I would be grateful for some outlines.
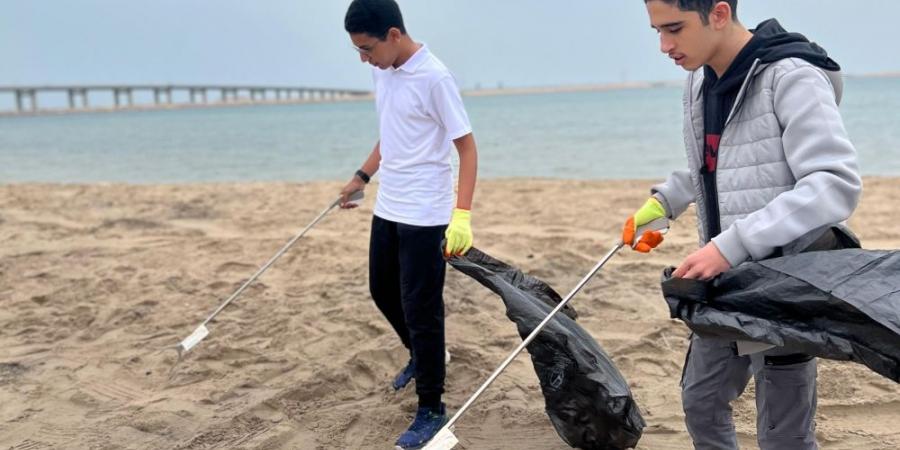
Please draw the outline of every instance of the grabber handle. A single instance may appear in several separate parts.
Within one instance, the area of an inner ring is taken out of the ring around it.
[[[651,231],[657,231],[665,235],[669,230],[669,221],[666,217],[661,217],[641,226],[636,229],[635,234],[634,242],[633,246],[639,242],[641,236],[645,233]]]

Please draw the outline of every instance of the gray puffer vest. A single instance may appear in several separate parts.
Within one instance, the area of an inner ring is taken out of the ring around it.
[[[776,249],[815,229],[845,221],[857,206],[861,185],[856,159],[856,152],[847,135],[837,106],[841,98],[842,82],[839,73],[825,71],[801,59],[789,58],[768,64],[755,61],[744,82],[725,124],[719,149],[716,180],[722,233],[711,239],[733,267],[747,259],[762,260]],[[700,173],[704,134],[702,89],[703,68],[688,75],[684,96],[684,137],[689,169],[673,173],[666,182],[654,187],[652,193],[662,201],[670,218],[676,218],[692,203],[696,203],[701,246],[710,240],[706,228],[707,212]]]

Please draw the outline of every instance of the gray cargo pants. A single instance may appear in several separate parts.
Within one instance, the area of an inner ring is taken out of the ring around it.
[[[796,358],[776,356],[786,353],[775,349],[751,355],[738,356],[731,342],[701,337],[694,335],[686,358],[682,382],[682,399],[686,423],[695,448],[699,450],[730,450],[738,448],[732,416],[731,402],[742,394],[751,376],[755,378],[758,444],[762,450],[814,450],[818,448],[815,439],[816,381],[817,371],[815,358],[804,362],[796,362]]]

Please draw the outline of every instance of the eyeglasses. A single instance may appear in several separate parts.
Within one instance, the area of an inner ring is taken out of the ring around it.
[[[383,41],[380,40],[376,40],[375,43],[369,46],[365,47],[359,47],[355,45],[351,44],[354,50],[363,55],[370,56],[376,45],[379,45],[377,44]]]

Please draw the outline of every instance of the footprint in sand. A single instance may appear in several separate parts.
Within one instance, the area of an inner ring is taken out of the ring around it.
[[[267,432],[273,426],[270,422],[249,414],[237,417],[226,423],[216,425],[192,438],[184,444],[174,447],[178,449],[236,448]]]
[[[228,262],[219,266],[216,270],[216,274],[234,273],[238,273],[247,275],[251,274],[259,268],[255,266],[250,264],[235,262]]]
[[[12,383],[20,377],[27,371],[26,367],[18,362],[8,362],[4,363],[0,363],[0,385]]]
[[[96,227],[94,231],[117,229],[122,230],[142,230],[163,228],[167,226],[158,222],[144,219],[132,218],[123,218],[121,219],[105,220],[102,224]]]

